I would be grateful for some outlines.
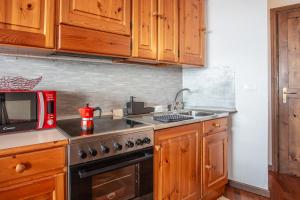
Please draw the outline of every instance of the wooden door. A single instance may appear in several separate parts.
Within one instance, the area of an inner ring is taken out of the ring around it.
[[[227,182],[227,151],[228,139],[227,132],[222,132],[207,136],[203,138],[203,161],[204,159],[203,166],[203,193],[204,195],[220,187],[224,186]]]
[[[157,200],[169,199],[176,200],[190,200],[199,199],[201,194],[201,138],[202,136],[201,123],[160,130],[155,133],[154,171],[154,199]]]
[[[133,22],[132,33],[132,57],[142,58],[147,59],[157,59],[157,19],[158,21],[157,14],[157,0],[133,0],[133,7],[132,18]]]
[[[178,60],[178,29],[179,17],[178,19],[179,11],[179,4],[178,0],[158,0],[158,60],[160,61],[171,62],[177,62]]]
[[[54,48],[54,10],[55,6],[53,0],[0,0],[0,43],[4,44],[8,44],[39,47]]]
[[[200,65],[204,65],[205,49],[205,0],[185,0],[180,2],[180,14],[179,12],[180,17],[179,30],[180,28],[179,58],[179,62],[183,64]]]
[[[63,173],[59,174],[30,181],[12,186],[5,188],[0,188],[0,199],[12,199],[17,200],[21,199],[40,200],[62,200],[66,199],[65,194],[66,189],[65,184],[65,175],[66,174]]]
[[[300,176],[300,102],[300,27],[300,9],[280,13],[278,16],[278,38],[279,56],[278,60],[279,68],[279,172],[284,173]]]
[[[98,30],[106,32],[119,34],[126,35],[130,35],[130,11],[131,1],[129,0],[73,0],[60,0],[60,23],[77,26],[83,28]]]

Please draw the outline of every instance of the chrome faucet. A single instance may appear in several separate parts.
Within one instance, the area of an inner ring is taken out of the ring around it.
[[[178,96],[185,91],[191,92],[192,91],[188,88],[184,88],[180,90],[179,90],[176,94],[174,102],[175,102],[174,109],[174,110],[178,110],[180,107],[180,109],[184,109],[184,105],[183,101],[179,102],[177,100]]]

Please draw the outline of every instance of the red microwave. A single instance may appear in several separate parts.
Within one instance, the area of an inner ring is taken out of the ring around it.
[[[0,90],[0,133],[4,133],[8,132],[17,131],[31,130],[38,129],[45,129],[52,128],[56,127],[56,91],[4,91]]]

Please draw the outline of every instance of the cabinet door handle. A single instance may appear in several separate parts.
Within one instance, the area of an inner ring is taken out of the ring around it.
[[[15,170],[17,173],[21,173],[25,171],[26,169],[26,165],[21,163],[20,163],[16,165]]]
[[[107,199],[109,199],[110,200],[115,198],[116,197],[116,193],[115,192],[111,192],[113,193],[110,193],[106,195]]]
[[[155,145],[155,150],[158,151],[160,150],[161,146],[159,145]]]
[[[212,167],[211,165],[206,165],[205,168],[210,170]]]

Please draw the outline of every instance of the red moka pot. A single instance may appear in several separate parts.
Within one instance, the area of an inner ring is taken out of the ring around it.
[[[79,109],[79,113],[80,113],[82,119],[81,122],[81,129],[84,130],[93,130],[94,126],[94,113],[95,111],[99,111],[99,115],[96,117],[100,119],[102,111],[100,107],[96,107],[94,108],[89,106],[89,104],[86,104],[86,106],[82,108]]]

